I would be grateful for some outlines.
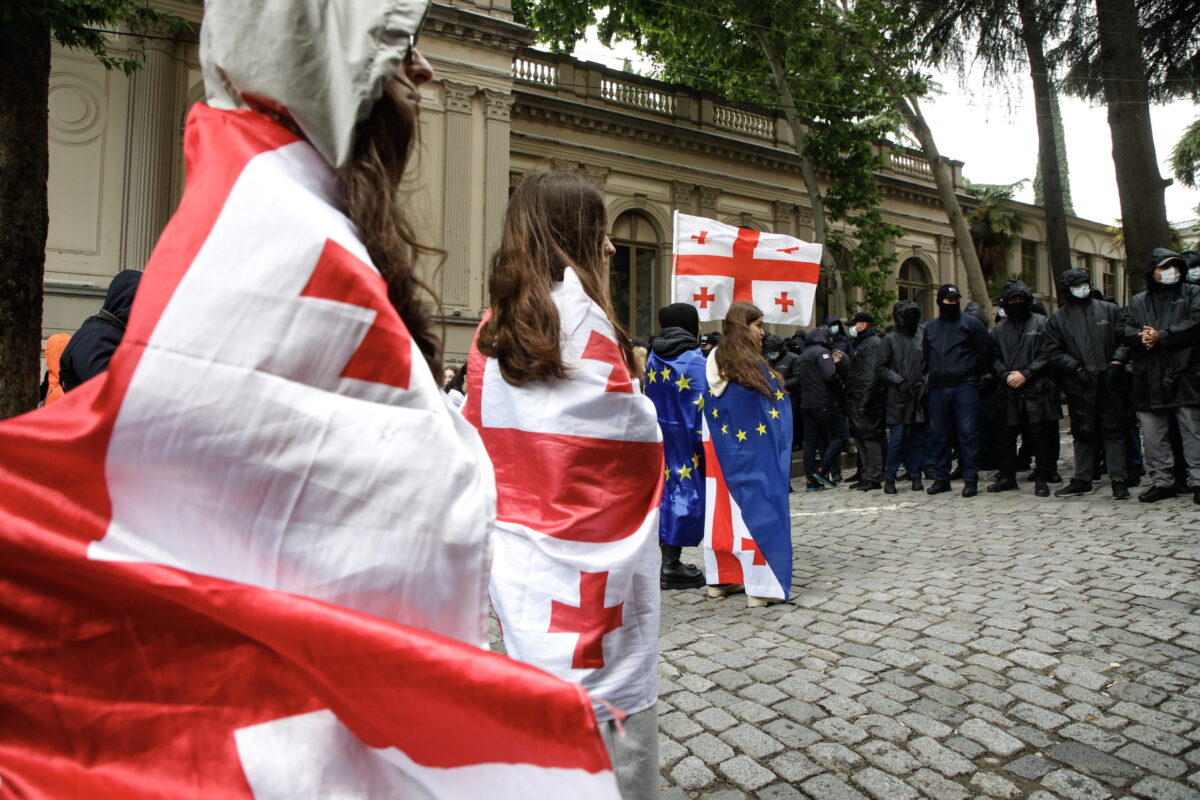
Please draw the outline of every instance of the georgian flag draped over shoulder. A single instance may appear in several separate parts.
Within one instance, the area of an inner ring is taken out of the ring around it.
[[[613,707],[631,715],[656,703],[659,602],[658,510],[664,474],[661,435],[652,403],[634,388],[612,328],[601,308],[586,295],[574,270],[569,267],[551,294],[560,319],[562,356],[569,376],[512,386],[503,379],[497,360],[484,357],[474,345],[468,363],[469,392],[464,414],[478,428],[495,467],[498,497],[497,522],[490,590],[508,655],[583,685],[590,692],[598,718],[611,719]]]
[[[816,287],[819,280],[822,246],[784,235],[737,227],[709,219],[675,212],[674,219],[673,297],[675,302],[687,302],[697,307],[701,321],[723,320],[731,304],[738,301],[754,303],[763,313],[765,322],[804,326],[811,324]]]
[[[107,371],[52,405],[0,425],[0,796],[30,798],[171,798],[616,797],[615,783],[586,694],[580,688],[481,648],[486,640],[486,579],[494,497],[486,455],[471,428],[450,412],[352,227],[331,203],[331,170],[309,145],[260,114],[194,106],[186,131],[188,190],[150,259],[124,338]]]
[[[735,383],[730,383],[722,395],[707,398],[704,428],[706,464],[705,573],[709,584],[743,583],[749,596],[786,599],[790,593],[792,570],[791,522],[788,499],[792,427],[792,405],[773,375],[768,377],[772,393],[769,398]]]

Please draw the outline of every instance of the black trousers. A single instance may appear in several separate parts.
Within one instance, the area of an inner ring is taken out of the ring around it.
[[[1031,448],[1036,466],[1034,473],[1034,481],[1047,481],[1057,469],[1058,448],[1058,420],[1035,423],[1027,423],[1023,425],[1006,425],[1001,428],[997,465],[1000,477],[1016,477],[1018,462],[1017,440],[1018,436]]]

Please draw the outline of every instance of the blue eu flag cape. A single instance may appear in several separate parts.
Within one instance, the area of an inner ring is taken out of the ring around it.
[[[772,373],[764,366],[770,386],[770,397],[732,382],[720,397],[708,396],[704,416],[706,464],[705,571],[709,584],[744,583],[748,595],[786,600],[790,592],[792,569],[791,519],[788,503],[792,425],[791,402]]]
[[[705,359],[698,347],[671,358],[663,358],[653,352],[649,356],[644,384],[647,395],[654,403],[663,437],[665,461],[665,478],[660,515],[659,538],[663,544],[685,547],[700,545],[704,531],[704,471],[701,420],[708,394],[705,372]]]

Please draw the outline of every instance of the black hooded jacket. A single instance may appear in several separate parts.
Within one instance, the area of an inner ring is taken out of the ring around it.
[[[923,423],[927,420],[922,396],[924,388],[923,361],[918,334],[918,328],[921,314],[919,306],[913,301],[904,300],[897,303],[893,310],[895,329],[883,337],[883,350],[880,367],[882,379],[887,386],[885,420],[887,425]]]
[[[1005,285],[1001,298],[1001,305],[1008,315],[991,331],[994,353],[993,370],[1004,424],[1013,426],[1025,423],[1037,423],[1060,419],[1062,415],[1057,386],[1051,376],[1048,357],[1044,351],[1043,342],[1048,319],[1032,312],[1033,294],[1022,281],[1010,281]],[[1023,296],[1025,307],[1025,319],[1019,319],[1012,311],[1013,299]],[[1008,386],[1007,379],[1010,372],[1019,372],[1027,381],[1018,389]]]
[[[142,272],[137,270],[124,270],[116,275],[111,282],[100,312],[86,320],[72,337],[62,354],[60,370],[60,381],[65,391],[70,391],[83,382],[106,370],[113,354],[122,339]]]
[[[826,318],[824,322],[824,326],[829,336],[830,345],[832,349],[840,350],[848,356],[852,355],[854,350],[854,344],[847,334],[846,327],[840,318],[831,316]],[[832,327],[836,325],[839,331],[836,334],[832,333]]]
[[[1153,251],[1147,274],[1147,289],[1134,297],[1120,317],[1120,340],[1128,346],[1133,366],[1133,398],[1137,411],[1200,405],[1200,287],[1185,283],[1182,274],[1179,283],[1168,286],[1158,283],[1153,276],[1155,265],[1173,253],[1160,248]],[[1148,351],[1142,343],[1139,333],[1147,326],[1159,332],[1160,340]]]
[[[800,389],[799,367],[800,363],[800,355],[790,351],[781,337],[768,333],[764,338],[763,345],[764,356],[772,368],[783,377],[785,388],[791,395],[796,396]],[[769,358],[768,352],[775,352],[779,355],[774,359]]]
[[[858,333],[853,357],[842,361],[843,381],[849,406],[851,423],[856,435],[868,438],[884,435],[883,427],[885,407],[885,395],[881,372],[881,365],[884,353],[882,335],[878,328],[871,326]]]
[[[1043,353],[1049,360],[1060,387],[1067,397],[1075,430],[1076,421],[1090,416],[1090,411],[1106,389],[1120,389],[1121,372],[1107,369],[1113,361],[1125,363],[1129,351],[1118,341],[1121,311],[1116,305],[1089,297],[1082,299],[1076,298],[1068,292],[1065,304],[1053,313],[1044,331]],[[1062,273],[1061,282],[1068,288],[1090,281],[1088,273],[1072,268]],[[1121,392],[1117,391],[1110,397],[1114,403],[1121,401]]]
[[[991,364],[991,345],[987,327],[976,317],[968,313],[962,313],[955,319],[939,316],[930,320],[923,326],[922,355],[930,389],[968,385],[978,385],[980,376],[988,371]]]
[[[805,351],[800,355],[799,375],[801,398],[801,409],[817,409],[831,407],[840,407],[841,397],[843,387],[833,360],[828,332],[823,327],[812,330],[807,336]]]
[[[679,327],[667,327],[662,329],[659,335],[652,340],[651,347],[655,354],[664,359],[672,359],[689,350],[697,349],[701,346],[698,338],[687,330]]]

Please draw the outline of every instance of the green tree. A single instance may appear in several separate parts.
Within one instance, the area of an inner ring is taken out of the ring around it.
[[[861,2],[849,7],[821,0],[753,2],[746,0],[701,0],[686,4],[663,3],[659,0],[518,0],[513,4],[517,18],[537,31],[540,39],[560,51],[569,50],[584,34],[598,10],[607,6],[607,15],[597,23],[602,41],[630,40],[656,63],[659,77],[731,98],[782,109],[792,133],[801,174],[813,218],[815,240],[828,245],[844,237],[856,242],[854,264],[846,284],[864,288],[865,305],[882,312],[893,295],[885,287],[893,262],[888,245],[900,230],[885,223],[879,210],[883,198],[874,174],[882,164],[874,153],[875,142],[894,133],[899,123],[893,100],[896,79],[919,84],[905,69],[906,52],[887,37],[897,27],[882,2]],[[827,246],[822,267],[832,270],[832,257]],[[821,189],[818,171],[825,175],[828,189]],[[835,223],[843,223],[835,237]]]
[[[1011,249],[1023,231],[1026,223],[1025,215],[1011,203],[1015,191],[1021,188],[1025,181],[1019,181],[1012,184],[997,185],[985,184],[967,184],[966,191],[979,200],[978,204],[968,213],[972,236],[991,295],[998,296],[1000,287],[1010,276],[1009,268]]]
[[[1200,169],[1200,119],[1196,119],[1187,127],[1172,150],[1171,161],[1172,170],[1177,180],[1189,188],[1197,188],[1197,174]]]
[[[29,0],[0,7],[0,121],[0,420],[30,410],[37,405],[43,296],[42,289],[48,221],[47,194],[48,164],[48,94],[52,37],[64,46],[89,50],[106,66],[130,72],[139,66],[138,62],[109,52],[103,30],[126,20],[149,25],[187,26],[182,20],[157,12],[141,0]]]
[[[1071,267],[1070,246],[1066,220],[1069,190],[1066,184],[1066,162],[1060,127],[1056,127],[1057,97],[1050,63],[1044,48],[1045,40],[1061,33],[1066,5],[1058,0],[956,0],[952,2],[919,5],[914,18],[914,25],[923,49],[933,64],[958,67],[961,75],[972,63],[979,62],[994,84],[1002,84],[1015,67],[1028,70],[1032,83],[1039,147],[1037,179],[1047,224],[1047,244],[1052,272],[1056,276]]]

